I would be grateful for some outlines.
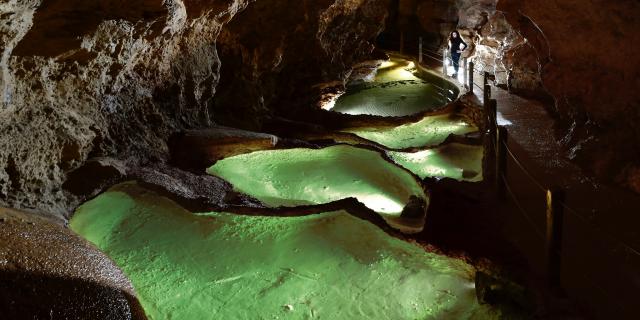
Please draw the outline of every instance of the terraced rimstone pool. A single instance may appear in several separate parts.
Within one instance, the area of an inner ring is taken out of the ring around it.
[[[384,63],[379,67],[374,81],[361,83],[356,85],[349,86],[344,94],[340,96],[331,110],[337,112],[356,115],[363,114],[385,116],[404,116],[439,108],[454,100],[457,96],[459,91],[457,87],[439,76],[426,72],[422,72],[420,77],[416,76],[418,72],[413,62],[392,55],[390,61]]]
[[[372,224],[341,211],[301,217],[252,217],[223,213],[192,214],[171,201],[130,183],[115,187],[81,206],[71,221],[70,227],[109,255],[131,279],[143,307],[150,319],[236,319],[350,319],[402,320],[407,319],[498,319],[500,313],[476,302],[472,267],[461,260],[426,252],[420,247],[389,236]]]
[[[406,168],[423,179],[427,177],[450,178],[460,181],[478,182],[483,180],[482,169],[482,163],[484,154],[484,150],[483,146],[469,145],[457,143],[450,143],[437,148],[413,152],[398,152],[392,151],[388,152],[389,157],[393,159],[396,163]]]
[[[252,196],[271,207],[291,207],[314,204],[322,204],[353,197],[369,208],[378,213],[393,227],[405,233],[419,232],[423,229],[424,221],[417,225],[399,217],[412,195],[429,203],[428,198],[418,180],[407,171],[383,158],[379,152],[347,145],[337,145],[321,149],[309,149],[303,148],[259,151],[223,159],[208,169],[208,173],[222,178],[233,184],[235,190]]]
[[[445,114],[441,115],[426,116],[419,121],[393,127],[361,127],[342,130],[345,132],[349,132],[368,140],[376,142],[388,148],[397,149],[432,146],[438,145],[445,141],[450,134],[463,135],[479,131],[477,127],[467,122],[460,116],[453,114]]]

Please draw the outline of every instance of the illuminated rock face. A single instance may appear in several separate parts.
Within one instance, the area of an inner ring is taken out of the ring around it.
[[[443,114],[445,115],[425,116],[419,121],[394,127],[361,127],[344,130],[353,133],[363,138],[373,141],[391,149],[401,149],[423,147],[433,147],[443,143],[450,134],[463,135],[478,131],[478,128],[473,125],[468,123],[460,116],[453,114]]]
[[[482,181],[483,177],[482,170],[482,163],[484,148],[480,146],[465,145],[456,143],[450,143],[435,149],[417,151],[415,152],[390,152],[388,153],[394,162],[406,168],[417,175],[421,178],[432,177],[443,178],[441,177],[451,178],[460,181],[466,181],[475,182]]]
[[[387,0],[289,2],[264,0],[197,1],[193,0],[122,0],[94,1],[69,0],[31,1],[9,0],[0,4],[0,205],[34,208],[49,212],[68,212],[67,207],[78,201],[60,187],[69,173],[90,158],[115,156],[132,162],[165,160],[167,152],[166,141],[169,135],[181,129],[205,126],[239,116],[244,119],[257,119],[296,93],[296,88],[309,88],[313,83],[331,80],[343,81],[350,67],[373,48],[368,42],[382,26]],[[222,60],[218,55],[219,33],[224,29],[221,41],[225,49]],[[230,86],[220,86],[221,65],[228,65],[221,78]],[[310,92],[302,90],[299,95],[303,101]],[[221,98],[214,105],[216,94]]]

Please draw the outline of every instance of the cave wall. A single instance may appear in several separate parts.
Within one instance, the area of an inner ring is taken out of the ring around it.
[[[366,41],[381,28],[385,13],[381,9],[385,0],[285,1],[265,0],[116,0],[100,1],[68,0],[9,0],[0,4],[0,206],[30,209],[64,215],[79,201],[62,187],[69,173],[93,157],[115,157],[132,164],[166,161],[167,155],[166,139],[174,132],[239,118],[250,119],[266,116],[278,101],[280,108],[286,109],[287,97],[298,97],[303,101],[313,100],[296,90],[310,84],[331,80],[340,81],[349,73],[350,64],[364,56],[373,47]],[[224,46],[224,59],[218,55],[218,45]],[[221,76],[221,67],[228,63],[227,73]],[[220,87],[221,77],[228,85]],[[247,15],[238,14],[247,9]]]
[[[640,192],[640,128],[636,125],[640,118],[640,79],[637,75],[640,68],[640,59],[636,58],[640,26],[640,2],[631,0],[612,1],[596,0],[585,1],[577,0],[542,0],[535,3],[511,0],[499,0],[498,9],[504,12],[510,24],[529,39],[543,65],[540,73],[545,89],[553,96],[555,109],[559,115],[569,126],[563,141],[569,149],[569,155],[578,161],[593,174],[602,179],[617,182]]]
[[[351,66],[371,56],[372,41],[383,28],[390,6],[397,6],[398,23],[416,23],[443,39],[455,25],[474,44],[470,52],[514,92],[552,97],[555,110],[567,127],[563,139],[570,155],[599,177],[615,180],[640,192],[640,128],[634,124],[640,119],[637,69],[640,59],[634,59],[640,10],[638,1],[578,1],[544,0],[536,3],[516,0],[331,0],[312,1],[240,0],[211,1],[195,0],[111,0],[98,2],[77,0],[8,0],[0,4],[0,205],[63,213],[76,201],[61,187],[69,173],[93,157],[116,157],[133,163],[166,161],[166,138],[178,130],[220,123],[255,129],[269,116],[304,111],[325,88],[343,84],[351,72]]]
[[[466,40],[473,43],[467,54],[475,59],[477,67],[496,74],[497,83],[506,87],[514,93],[548,101],[552,111],[559,121],[559,139],[565,146],[569,157],[576,160],[590,173],[604,181],[614,182],[640,192],[640,129],[636,124],[640,119],[640,94],[636,88],[640,87],[640,80],[637,76],[640,60],[635,58],[640,26],[640,2],[631,0],[612,1],[598,0],[547,0],[535,1],[509,0],[457,0],[448,2],[457,12],[457,28]],[[425,24],[434,21],[433,15],[443,10],[434,9],[418,15]],[[445,35],[451,31],[447,25],[441,25],[441,33]],[[422,5],[430,7],[430,3],[444,1],[422,0]]]
[[[276,0],[263,0],[254,4],[223,28],[218,41],[219,52],[222,60],[221,81],[218,94],[214,97],[216,118],[226,125],[257,130],[261,129],[259,120],[270,115],[294,117],[293,113],[314,105],[314,99],[323,93],[321,89],[332,86],[343,86],[350,74],[352,66],[370,57],[374,49],[373,43],[377,34],[382,31],[387,13],[388,0],[312,1],[285,2]],[[245,113],[265,115],[256,119],[246,118]]]

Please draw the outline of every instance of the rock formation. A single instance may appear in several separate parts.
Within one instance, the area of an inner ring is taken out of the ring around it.
[[[451,29],[453,20],[466,39],[473,43],[468,54],[474,57],[480,69],[495,73],[497,83],[506,86],[512,92],[550,101],[550,108],[559,118],[559,137],[566,146],[568,156],[577,160],[588,171],[602,180],[614,181],[640,193],[640,131],[635,123],[640,120],[640,95],[637,90],[640,81],[635,75],[639,67],[640,59],[635,58],[635,49],[640,37],[635,31],[640,27],[640,20],[636,17],[640,10],[640,3],[636,1],[570,1],[550,0],[538,1],[506,0],[465,0],[447,1],[419,0],[417,15],[423,26],[436,27],[439,23],[441,38],[430,44],[440,46]],[[452,8],[458,14],[454,17],[445,13]]]
[[[348,76],[350,67],[368,54],[373,46],[368,42],[383,26],[388,0],[292,1],[254,0],[203,1],[197,0],[112,0],[99,2],[76,0],[10,0],[0,4],[0,201],[0,205],[63,214],[78,203],[74,196],[61,187],[68,174],[92,157],[115,157],[133,164],[163,161],[167,158],[167,138],[173,133],[183,129],[208,126],[215,122],[237,124],[256,128],[261,118],[276,110],[291,110],[312,100],[310,86],[329,81],[342,81]],[[218,55],[217,45],[223,46],[222,59]]]
[[[391,0],[348,0],[286,2],[271,0],[239,0],[210,3],[192,0],[136,0],[125,3],[115,0],[93,3],[77,0],[12,0],[0,4],[0,133],[0,205],[66,214],[77,201],[62,186],[68,174],[91,158],[114,157],[136,164],[167,160],[167,138],[179,130],[221,124],[259,130],[265,118],[311,109],[324,90],[343,86],[354,65],[371,56],[373,39],[382,31]],[[635,121],[639,119],[635,72],[639,60],[632,58],[638,22],[632,15],[640,5],[633,1],[561,3],[550,0],[541,5],[512,0],[398,1],[395,24],[419,24],[432,45],[441,45],[445,36],[456,26],[473,45],[469,52],[475,56],[479,67],[495,73],[498,81],[517,93],[553,97],[556,112],[567,126],[564,140],[570,153],[596,175],[607,177],[640,191],[639,133]]]
[[[540,72],[543,85],[554,98],[556,111],[569,127],[564,141],[573,156],[595,175],[606,180],[614,180],[640,192],[640,129],[636,124],[640,119],[640,93],[637,89],[640,85],[640,80],[636,74],[640,67],[640,59],[635,57],[640,36],[636,31],[640,28],[640,19],[636,18],[640,10],[640,1],[570,1],[548,0],[532,2],[509,0],[500,0],[497,9],[504,12],[510,24],[526,38],[534,49],[541,65]]]
[[[374,50],[373,42],[377,34],[383,30],[389,0],[323,1],[293,1],[261,0],[250,6],[222,29],[218,42],[222,65],[220,85],[215,99],[215,113],[223,124],[250,129],[258,129],[262,117],[251,119],[246,114],[270,115],[275,114],[284,115],[313,107],[316,98],[327,85],[344,86],[355,64],[368,59]]]
[[[140,320],[147,319],[137,299],[131,282],[109,257],[68,229],[49,220],[20,211],[0,208],[0,277],[0,308],[4,319],[95,319]]]

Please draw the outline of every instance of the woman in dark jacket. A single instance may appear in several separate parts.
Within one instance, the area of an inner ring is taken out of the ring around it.
[[[459,68],[459,61],[461,54],[468,46],[466,42],[461,38],[458,31],[453,31],[450,36],[449,41],[449,48],[454,68],[454,72],[453,77],[457,77],[458,72]]]

